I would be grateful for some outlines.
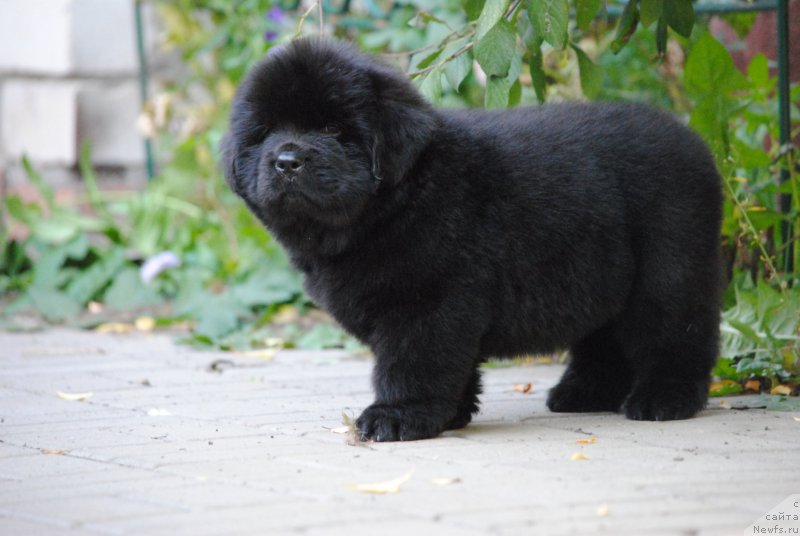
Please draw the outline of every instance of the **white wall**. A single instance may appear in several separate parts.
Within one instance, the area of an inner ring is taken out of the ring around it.
[[[89,138],[93,148],[93,160],[96,165],[141,171],[144,159],[143,142],[135,126],[140,107],[137,77],[138,68],[135,33],[134,0],[0,0],[0,176],[5,174],[12,184],[19,179],[19,159],[26,153],[54,182],[74,180],[72,171],[77,163],[82,141]]]

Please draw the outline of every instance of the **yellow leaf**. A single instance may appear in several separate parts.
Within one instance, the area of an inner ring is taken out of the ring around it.
[[[791,395],[792,390],[790,386],[784,385],[777,385],[771,389],[770,394],[773,395],[782,395],[787,396]]]
[[[589,458],[582,453],[580,452],[576,452],[571,456],[570,460],[572,461],[589,460]]]
[[[800,422],[800,416],[794,416],[793,419],[794,421],[799,422]]]
[[[71,401],[82,401],[87,399],[93,396],[93,392],[75,393],[69,393],[58,390],[56,393],[58,397],[64,400]]]
[[[400,491],[400,486],[406,482],[411,478],[413,471],[410,471],[404,475],[388,481],[368,484],[348,484],[347,486],[355,490],[366,493],[375,494],[383,494],[396,493]]]
[[[722,391],[725,387],[729,387],[738,384],[735,381],[726,379],[721,381],[712,382],[709,387],[709,392],[716,393]]]
[[[259,350],[256,350],[240,352],[236,352],[240,355],[247,357],[263,360],[267,361],[272,360],[275,354],[275,350],[269,349],[263,349]]]
[[[513,390],[517,392],[520,392],[524,394],[529,394],[532,390],[532,386],[531,382],[526,384],[516,384],[513,386]]]
[[[596,509],[596,513],[598,517],[605,517],[609,514],[609,509],[608,505],[609,504],[603,503]]]
[[[138,331],[147,332],[153,331],[155,327],[155,320],[150,317],[138,317],[135,322],[135,326]]]
[[[758,380],[749,380],[744,384],[744,389],[750,391],[760,392],[761,388],[761,382]]]
[[[588,439],[580,439],[575,442],[578,444],[593,444],[597,442],[597,438],[596,437],[592,437]]]
[[[119,334],[128,333],[132,332],[134,329],[134,325],[123,323],[113,322],[111,323],[106,323],[98,325],[95,329],[95,332],[100,333],[115,333]]]
[[[438,486],[445,486],[461,482],[461,478],[434,478],[429,481]]]
[[[286,325],[298,321],[300,317],[300,313],[296,306],[289,305],[282,305],[270,319],[270,322],[279,325]]]

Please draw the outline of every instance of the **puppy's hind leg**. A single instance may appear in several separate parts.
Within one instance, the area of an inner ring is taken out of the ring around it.
[[[634,386],[624,405],[625,414],[629,419],[658,421],[690,418],[702,409],[707,401],[711,370],[718,355],[719,335],[719,311],[717,299],[718,285],[717,265],[712,258],[701,258],[693,269],[673,270],[669,277],[654,270],[646,271],[620,320],[623,344],[634,366]]]
[[[599,329],[582,339],[570,349],[570,363],[559,383],[550,391],[547,401],[548,408],[554,412],[585,412],[618,411],[631,389],[633,376],[630,364],[625,358],[621,347],[610,325]]]
[[[446,425],[445,429],[450,430],[459,429],[464,427],[470,423],[473,414],[479,412],[479,396],[482,391],[480,369],[476,367],[462,396],[458,408],[456,416]]]
[[[624,403],[624,410],[627,417],[636,420],[651,420],[658,421],[690,418],[702,409],[707,402],[710,373],[718,352],[718,312],[699,313],[671,322],[656,333],[642,325],[641,338],[630,341],[636,362],[636,369],[633,390]]]

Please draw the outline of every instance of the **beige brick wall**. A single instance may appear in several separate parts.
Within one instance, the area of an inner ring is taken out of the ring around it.
[[[83,140],[92,142],[94,164],[143,181],[143,141],[135,126],[140,107],[134,9],[134,0],[0,0],[0,178],[4,175],[11,185],[22,181],[20,159],[26,153],[49,181],[58,184],[78,181],[74,172]],[[147,27],[151,52],[155,41],[153,27]]]

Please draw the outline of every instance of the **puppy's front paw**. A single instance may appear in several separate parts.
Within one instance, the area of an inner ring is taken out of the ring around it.
[[[440,418],[432,407],[421,408],[416,405],[400,404],[393,405],[376,403],[366,408],[356,422],[357,429],[361,440],[373,440],[379,442],[419,440],[434,437],[443,431],[448,420]]]

